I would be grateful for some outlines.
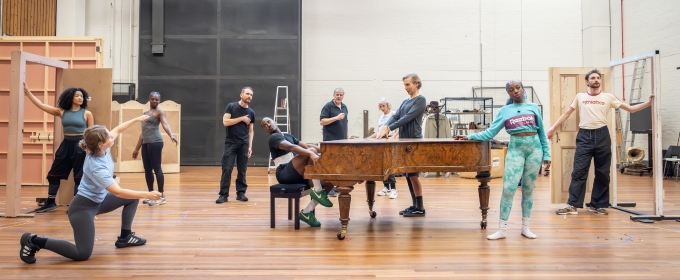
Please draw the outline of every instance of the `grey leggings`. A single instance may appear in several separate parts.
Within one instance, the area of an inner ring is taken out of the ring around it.
[[[95,238],[95,230],[94,219],[95,215],[107,213],[117,209],[122,206],[124,207],[122,213],[122,224],[120,228],[130,230],[138,206],[139,200],[135,199],[123,199],[108,193],[105,198],[101,203],[94,202],[87,198],[77,194],[70,203],[68,211],[68,215],[74,234],[75,245],[65,240],[53,239],[48,239],[44,248],[68,258],[78,261],[86,260],[92,255]]]

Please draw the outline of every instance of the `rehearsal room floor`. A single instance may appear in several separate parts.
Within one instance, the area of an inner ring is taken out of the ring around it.
[[[221,167],[194,167],[184,166],[181,174],[165,174],[166,205],[149,207],[140,203],[133,226],[136,235],[149,239],[145,246],[120,249],[114,247],[120,224],[120,210],[97,217],[94,253],[88,261],[74,262],[44,249],[37,253],[37,263],[30,265],[19,260],[19,238],[24,231],[73,242],[72,230],[63,205],[53,212],[37,214],[32,218],[0,218],[0,273],[2,279],[67,277],[98,278],[185,278],[362,279],[366,278],[403,279],[451,278],[466,279],[567,279],[584,278],[609,279],[680,279],[680,223],[675,221],[659,221],[652,223],[632,222],[628,213],[610,209],[610,215],[598,215],[581,209],[578,215],[558,216],[553,212],[563,204],[550,204],[549,178],[540,176],[535,190],[531,229],[539,238],[531,240],[521,236],[521,191],[517,192],[509,221],[508,238],[489,242],[485,237],[497,230],[502,178],[492,179],[488,229],[480,229],[480,214],[476,180],[460,178],[456,175],[422,178],[427,217],[407,218],[398,215],[398,211],[411,204],[404,178],[397,178],[398,199],[376,196],[377,219],[368,215],[363,184],[354,187],[347,238],[341,242],[335,237],[340,228],[338,208],[317,207],[317,216],[323,226],[312,229],[302,222],[300,230],[294,230],[293,221],[286,220],[287,200],[277,199],[276,228],[269,228],[269,185],[276,183],[274,174],[268,175],[265,167],[248,168],[248,202],[236,201],[233,184],[228,203],[216,205]],[[651,178],[617,174],[619,185],[619,201],[636,202],[635,211],[652,214],[653,191]],[[669,179],[663,181],[665,190],[664,210],[666,215],[680,215],[680,182]],[[35,198],[46,196],[46,187],[25,186],[22,190],[22,213],[36,207]],[[121,173],[121,186],[137,190],[146,190],[143,173]],[[0,186],[0,208],[5,208],[5,186]],[[309,196],[301,199],[301,208],[309,202]],[[376,191],[383,187],[379,182]]]

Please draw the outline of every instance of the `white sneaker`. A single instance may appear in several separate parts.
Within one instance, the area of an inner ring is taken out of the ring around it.
[[[393,190],[392,190],[389,196],[390,199],[396,199],[398,195],[398,191],[395,189]]]
[[[157,200],[152,200],[147,204],[150,206],[161,205],[166,203],[166,201],[165,197],[162,197]]]
[[[149,204],[149,203],[151,200],[147,198],[148,199],[144,199],[143,202],[143,204]]]
[[[390,194],[390,189],[389,189],[386,187],[385,186],[382,190],[377,193],[378,196],[385,196]]]
[[[495,240],[507,238],[506,237],[507,221],[500,220],[499,230],[495,233],[487,236],[487,239],[490,240]]]

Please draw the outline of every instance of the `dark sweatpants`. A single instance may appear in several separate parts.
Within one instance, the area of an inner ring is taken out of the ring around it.
[[[590,205],[597,208],[605,208],[609,207],[609,190],[611,159],[612,155],[611,150],[611,140],[607,126],[599,128],[591,130],[587,129],[580,129],[576,138],[576,150],[574,158],[574,166],[572,174],[572,180],[569,189],[569,197],[568,204],[578,208],[583,208],[586,189],[586,182],[592,158],[594,159],[595,175]]]
[[[95,215],[108,213],[117,209],[123,206],[121,229],[131,230],[131,226],[136,212],[139,201],[138,199],[126,199],[120,198],[108,193],[105,198],[101,203],[97,203],[87,198],[80,195],[76,195],[71,202],[69,206],[68,213],[69,220],[73,229],[75,245],[67,241],[58,239],[48,239],[45,245],[45,249],[49,250],[68,258],[78,261],[86,260],[92,255],[95,238],[95,226],[94,221]]]

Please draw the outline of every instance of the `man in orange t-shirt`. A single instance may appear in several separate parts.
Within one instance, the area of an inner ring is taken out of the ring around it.
[[[556,211],[557,215],[578,214],[577,208],[583,208],[587,180],[591,159],[594,159],[595,174],[589,211],[604,215],[608,214],[605,208],[609,208],[609,194],[610,172],[612,154],[611,149],[611,140],[607,126],[607,116],[611,108],[620,108],[631,113],[639,111],[651,105],[654,95],[650,95],[649,101],[633,106],[624,103],[611,93],[606,93],[601,91],[601,73],[595,69],[588,72],[585,77],[588,87],[588,91],[584,93],[578,93],[571,104],[569,109],[563,114],[547,132],[547,138],[551,138],[555,129],[560,126],[577,108],[579,112],[579,131],[576,138],[576,151],[574,157],[574,165],[571,183],[569,187],[569,198],[566,206]]]

